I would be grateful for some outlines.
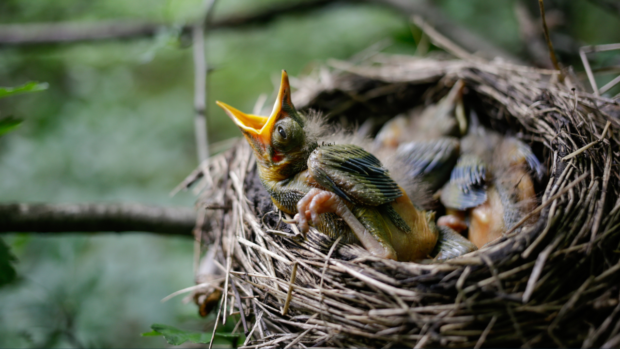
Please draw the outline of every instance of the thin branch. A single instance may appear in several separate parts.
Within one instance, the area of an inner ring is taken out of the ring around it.
[[[195,133],[197,149],[198,161],[201,164],[208,159],[209,155],[208,142],[208,136],[206,119],[207,107],[206,109],[207,91],[207,64],[205,56],[204,33],[203,28],[207,27],[213,12],[213,8],[215,4],[216,0],[206,0],[204,4],[204,12],[199,21],[192,26],[193,55],[195,78],[194,105],[195,111]]]
[[[204,40],[203,31],[200,25],[195,25],[192,32],[193,50],[193,55],[195,78],[194,103],[195,115],[194,123],[198,162],[203,163],[208,157],[208,139],[206,119],[206,64],[204,52]]]
[[[605,93],[618,84],[620,84],[620,75],[599,89],[599,93],[602,94],[604,94]]]
[[[580,48],[579,53],[581,59],[589,81],[591,85],[593,92],[595,96],[599,96],[600,95],[597,84],[588,60],[585,49],[583,48],[584,47]]]
[[[471,61],[481,61],[480,57],[471,54],[457,44],[438,32],[435,28],[430,25],[420,16],[414,15],[412,18],[413,23],[421,29],[424,33],[430,37],[434,45],[443,49],[458,58]]]
[[[549,57],[546,51],[546,42],[540,37],[541,31],[537,24],[537,20],[532,16],[522,1],[515,2],[514,12],[518,23],[519,32],[522,43],[531,58],[537,65],[548,69],[553,67]]]
[[[551,60],[555,69],[561,72],[561,69],[554,50],[553,45],[550,39],[549,32],[547,24],[545,15],[544,0],[539,0],[539,4],[543,29],[546,41],[548,47]]]
[[[0,233],[26,232],[41,233],[78,232],[113,232],[136,231],[149,232],[167,235],[178,235],[191,237],[196,219],[196,215],[193,209],[186,208],[157,207],[134,204],[0,204]]]
[[[26,45],[70,43],[89,41],[125,39],[134,39],[154,36],[163,28],[170,26],[166,23],[160,23],[144,22],[140,23],[119,21],[109,21],[111,22],[87,23],[55,23],[21,24],[0,25],[0,45]],[[306,11],[321,7],[333,2],[333,0],[315,0],[299,2],[287,2],[251,14],[235,15],[205,23],[205,29],[211,30],[233,28],[266,23],[286,14]],[[193,25],[182,26],[182,32],[188,34],[192,32]]]
[[[620,43],[616,43],[612,44],[594,45],[585,46],[581,48],[585,53],[604,52],[608,51],[619,50],[620,48]]]
[[[616,78],[599,90],[590,65],[587,56],[588,53],[605,52],[605,51],[620,50],[620,44],[616,43],[617,44],[596,45],[586,46],[579,48],[579,53],[581,60],[594,93],[597,97],[601,94],[606,92],[618,83],[618,78]]]

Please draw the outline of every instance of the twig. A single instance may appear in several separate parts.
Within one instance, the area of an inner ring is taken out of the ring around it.
[[[204,54],[204,38],[201,26],[198,24],[193,27],[192,33],[193,43],[193,55],[195,75],[194,107],[195,111],[195,133],[198,161],[201,165],[208,157],[208,140],[206,120],[206,64]]]
[[[526,288],[523,294],[522,299],[524,304],[528,303],[534,291],[536,284],[543,269],[546,261],[551,252],[555,249],[561,240],[557,238],[553,243],[548,245],[538,256],[527,283]]]
[[[217,315],[216,316],[216,320],[213,328],[212,335],[212,336],[209,343],[209,349],[212,349],[215,336],[216,332],[219,322],[220,315],[222,311],[223,306],[223,302],[220,301],[220,302]]]
[[[291,348],[301,341],[305,335],[307,335],[312,329],[310,328],[306,330],[298,336],[283,349],[287,349]],[[316,313],[315,315],[312,316],[316,316]]]
[[[518,26],[521,40],[533,62],[539,66],[546,68],[550,68],[553,67],[545,51],[546,43],[540,36],[540,30],[536,23],[537,21],[532,17],[522,0],[515,3],[515,15],[518,22]]]
[[[290,265],[291,263],[290,261],[279,255],[265,248],[245,239],[241,237],[238,237],[238,241],[243,244],[249,247],[251,247],[258,250],[263,253],[268,255],[286,264]]]
[[[610,339],[601,346],[601,348],[617,348],[620,344],[620,334],[619,334],[614,337]]]
[[[561,72],[561,68],[558,61],[554,50],[553,45],[550,39],[549,32],[547,24],[545,15],[544,0],[539,0],[539,4],[543,29],[547,45],[549,49],[550,58],[551,58],[553,65],[555,69]]]
[[[580,47],[579,54],[583,65],[592,88],[593,92],[596,96],[600,95],[594,76],[587,57],[586,55],[586,51],[584,47]]]
[[[214,6],[216,2],[215,0],[205,0],[204,7],[204,12],[199,21],[192,26],[193,58],[194,63],[195,87],[194,95],[195,121],[195,130],[197,149],[198,161],[201,165],[209,156],[206,116],[207,82],[207,63],[205,58],[204,33],[203,28],[207,27]]]
[[[579,53],[581,59],[587,74],[588,78],[594,93],[597,97],[606,92],[620,82],[620,76],[614,79],[599,89],[594,78],[592,70],[590,66],[589,61],[586,55],[588,53],[604,52],[607,51],[620,50],[620,44],[608,44],[604,45],[600,45],[586,46],[580,48]]]
[[[497,316],[493,316],[491,320],[481,335],[476,344],[474,348],[477,349],[481,347],[484,343],[486,339],[486,338],[493,327],[497,319]]]
[[[614,44],[594,45],[585,46],[581,48],[585,53],[589,53],[602,52],[608,51],[619,50],[620,48],[620,43],[616,43]]]
[[[239,293],[235,285],[234,280],[235,279],[231,279],[230,281],[232,289],[234,293],[239,311],[240,313],[241,319],[244,329],[244,334],[248,336],[248,329],[244,310]]]
[[[227,316],[226,317],[226,312],[228,297],[228,286],[230,278],[230,271],[232,264],[232,260],[231,256],[232,250],[232,246],[234,243],[234,233],[237,229],[236,223],[237,224],[238,220],[233,220],[231,229],[228,229],[228,245],[226,248],[226,270],[225,274],[224,295],[224,301],[223,299],[224,307],[224,312],[222,315],[222,324],[225,325]],[[233,209],[231,216],[235,217],[238,211],[238,210]],[[222,247],[224,244],[222,241]],[[231,305],[231,310],[233,307]]]
[[[606,125],[601,135],[598,140],[592,142],[579,149],[568,155],[562,158],[562,161],[565,161],[571,159],[584,152],[588,149],[595,145],[599,143],[604,139],[607,132],[612,122],[608,121],[607,121]]]
[[[246,346],[251,339],[252,334],[253,334],[257,327],[259,327],[260,322],[264,313],[262,312],[258,314],[255,319],[255,323],[249,334],[248,334],[244,343],[243,346]],[[256,315],[256,311],[255,309],[255,313]]]
[[[611,313],[596,330],[596,331],[591,334],[584,342],[582,346],[583,348],[592,347],[594,346],[594,344],[601,335],[603,333],[607,330],[612,323],[613,320],[620,310],[620,304],[618,304]]]
[[[568,301],[564,304],[555,318],[552,322],[547,329],[547,331],[551,336],[554,329],[559,323],[564,316],[569,310],[575,306],[580,297],[590,284],[595,278],[594,276],[590,276],[572,295]]]
[[[413,23],[420,27],[423,31],[431,40],[435,45],[443,49],[457,57],[466,60],[472,61],[476,61],[480,62],[481,58],[478,57],[471,54],[441,34],[433,27],[426,22],[422,17],[415,15],[412,18]]]
[[[587,250],[589,254],[591,249],[594,242],[594,238],[598,232],[603,213],[605,206],[608,185],[611,173],[611,168],[613,153],[612,155],[611,144],[609,144],[607,151],[607,157],[605,160],[605,167],[603,177],[603,182],[600,201],[597,204],[597,211],[595,215],[594,221],[592,225],[590,243]],[[603,139],[607,129],[610,124],[608,121],[606,128],[600,138]]]
[[[319,296],[322,300],[323,299],[322,294],[324,279],[328,264],[329,264],[329,260],[333,252],[342,238],[343,237],[342,235],[338,237],[338,238],[334,243],[330,249],[324,264],[321,276],[319,287]]]
[[[599,93],[602,94],[606,93],[608,91],[615,86],[620,83],[620,75],[619,75],[608,83],[599,89]]]
[[[286,299],[283,310],[282,311],[282,315],[285,316],[287,315],[291,299],[292,299],[292,293],[294,284],[296,280],[297,268],[297,262],[294,262],[289,283],[289,286]]]
[[[187,208],[158,207],[135,204],[25,204],[0,204],[0,233],[25,232],[41,233],[80,232],[117,232],[138,231],[169,235],[178,235],[191,237],[196,220],[196,215],[193,209]]]
[[[213,280],[209,281],[192,286],[176,291],[163,298],[160,302],[164,303],[165,302],[176,296],[181,294],[190,292],[203,287],[210,286],[211,286],[217,289],[220,289],[220,287],[215,286],[225,279],[223,278]]]

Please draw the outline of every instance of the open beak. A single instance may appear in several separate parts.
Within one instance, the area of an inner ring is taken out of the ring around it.
[[[269,144],[271,141],[271,135],[276,122],[281,117],[283,103],[291,104],[290,87],[287,73],[283,69],[282,74],[281,83],[277,98],[274,105],[273,111],[269,117],[247,114],[242,112],[237,109],[217,100],[216,104],[221,107],[245,134],[252,136],[264,144]]]

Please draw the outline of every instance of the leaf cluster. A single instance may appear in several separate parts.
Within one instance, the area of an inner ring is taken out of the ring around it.
[[[153,324],[151,327],[152,331],[141,334],[144,337],[163,336],[164,338],[169,344],[177,346],[187,342],[190,342],[200,344],[207,344],[211,342],[212,334],[204,332],[195,332],[185,331],[169,325],[161,324]],[[229,332],[215,332],[215,338],[214,342],[229,344],[234,347],[236,347],[239,340],[242,336],[242,334],[233,334]]]

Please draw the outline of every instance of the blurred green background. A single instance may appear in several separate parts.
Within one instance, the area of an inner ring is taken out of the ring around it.
[[[194,22],[202,7],[202,0],[40,0],[36,1],[2,0],[0,4],[0,24],[51,22],[92,22],[106,20],[151,21],[166,24],[159,35],[151,38],[58,45],[0,46],[0,86],[17,86],[31,80],[49,82],[49,90],[0,100],[0,117],[10,115],[26,119],[17,130],[0,138],[0,201],[5,202],[137,202],[147,204],[191,207],[195,199],[189,192],[171,198],[167,193],[197,166],[193,124],[193,69],[191,48],[179,43],[174,34],[175,26]],[[206,322],[198,317],[195,305],[181,303],[181,296],[164,303],[159,302],[166,295],[193,284],[192,266],[193,252],[191,239],[158,237],[147,233],[119,234],[61,234],[51,237],[28,234],[11,234],[5,237],[17,259],[18,282],[0,289],[0,347],[148,347],[168,345],[161,338],[139,337],[154,323],[163,323],[193,330],[203,329]],[[392,39],[387,52],[414,54],[419,33],[400,12],[377,4],[351,2],[335,2],[311,11],[282,16],[266,24],[209,32],[206,41],[206,57],[213,70],[209,77],[208,118],[209,142],[215,143],[240,134],[213,101],[221,100],[249,112],[260,93],[271,93],[281,68],[296,76],[331,58],[345,59],[383,39]],[[562,62],[583,76],[576,50],[582,45],[620,42],[620,14],[585,0],[563,1],[546,1],[548,14],[554,17],[552,37]],[[535,61],[520,33],[520,26],[515,13],[516,0],[488,1],[442,0],[431,2],[452,21],[527,62]],[[234,14],[247,14],[291,1],[228,0],[216,3],[215,19]],[[620,67],[618,53],[591,56],[593,67]],[[538,21],[538,1],[530,0],[521,2]],[[600,84],[610,80],[614,74],[600,75]]]

